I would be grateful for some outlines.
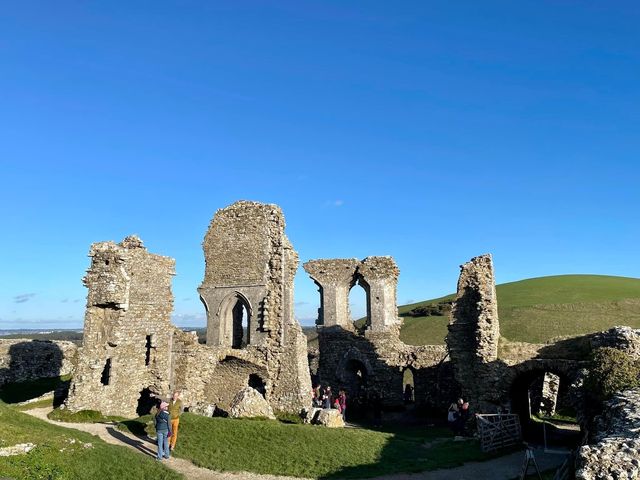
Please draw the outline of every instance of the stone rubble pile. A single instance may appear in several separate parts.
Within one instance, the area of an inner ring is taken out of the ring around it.
[[[631,480],[640,479],[640,389],[634,389],[616,394],[605,406],[604,412],[596,421],[595,444],[582,446],[578,452],[576,463],[576,480]]]

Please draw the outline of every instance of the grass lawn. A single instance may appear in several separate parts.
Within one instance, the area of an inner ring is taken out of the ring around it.
[[[49,424],[23,413],[0,402],[0,448],[22,443],[32,443],[38,446],[26,454],[0,458],[0,477],[4,477],[28,480],[50,479],[55,480],[95,479],[158,479],[162,480],[179,479],[184,477],[169,470],[150,457],[144,456],[127,448],[107,444],[95,436]]]
[[[560,336],[574,336],[604,330],[616,325],[627,325],[640,329],[640,279],[599,275],[562,275],[530,279],[497,285],[497,293],[501,335],[511,341],[542,343]],[[453,299],[453,294],[436,299],[429,300],[399,307],[399,314],[404,317],[404,325],[401,332],[401,338],[405,343],[417,345],[426,344],[443,344],[447,332],[448,316],[411,317],[403,315],[413,308]]]
[[[448,430],[439,428],[421,429],[416,428],[385,432],[353,428],[341,429],[329,429],[316,426],[283,423],[270,420],[249,420],[203,417],[186,413],[182,417],[175,455],[190,460],[197,465],[219,471],[247,471],[256,473],[318,478],[363,478],[398,472],[416,472],[456,466],[468,461],[486,460],[493,457],[482,453],[476,440],[454,442]],[[125,423],[130,430],[140,433],[146,424],[146,417]],[[433,444],[425,446],[425,441]]]

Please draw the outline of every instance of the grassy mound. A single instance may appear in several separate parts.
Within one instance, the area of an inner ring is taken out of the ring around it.
[[[0,402],[0,448],[22,443],[32,443],[37,446],[27,454],[0,458],[0,476],[4,477],[28,480],[45,479],[89,479],[141,479],[148,478],[168,480],[184,478],[169,470],[151,457],[144,456],[127,448],[107,444],[95,436],[49,424],[13,409]]]
[[[604,330],[616,325],[627,325],[640,329],[640,279],[597,275],[564,275],[535,278],[498,285],[497,292],[501,335],[511,341],[541,343],[560,336],[574,336]],[[405,318],[400,338],[405,342],[413,345],[430,344],[443,344],[447,331],[448,315],[410,316],[409,312],[417,307],[437,306],[441,302],[453,300],[454,295],[447,296],[399,307],[399,314]]]
[[[448,430],[437,428],[382,432],[362,429],[333,429],[267,420],[262,421],[221,418],[208,418],[186,413],[181,419],[177,448],[174,453],[178,457],[189,459],[196,465],[220,471],[244,471],[267,474],[317,478],[363,478],[397,472],[415,472],[456,466],[468,461],[484,460],[491,457],[481,453],[477,441],[454,442]],[[128,429],[139,433],[144,430],[147,418],[142,416],[140,420],[124,422]]]

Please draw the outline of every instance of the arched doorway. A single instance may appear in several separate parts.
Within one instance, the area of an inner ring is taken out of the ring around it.
[[[578,442],[580,438],[580,431],[575,420],[575,407],[571,402],[571,396],[569,390],[571,383],[567,375],[561,372],[544,369],[537,369],[523,372],[514,379],[510,391],[510,412],[519,415],[523,436],[526,441],[541,444],[546,441],[550,445],[560,445],[564,446]],[[550,394],[548,382],[553,377],[554,387]],[[554,408],[549,408],[552,401]]]

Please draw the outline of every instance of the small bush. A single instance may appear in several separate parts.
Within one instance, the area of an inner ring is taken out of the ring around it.
[[[614,393],[624,390],[640,386],[640,364],[634,360],[631,356],[620,350],[609,347],[603,347],[595,350],[593,354],[591,367],[587,378],[586,385],[590,393],[596,400],[603,401],[609,399]]]

